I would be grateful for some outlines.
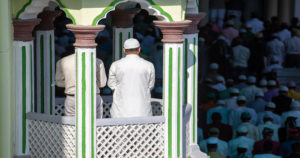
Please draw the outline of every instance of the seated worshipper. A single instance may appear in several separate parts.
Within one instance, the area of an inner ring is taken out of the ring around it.
[[[263,148],[264,152],[262,154],[258,154],[254,155],[254,157],[252,158],[281,158],[281,156],[278,156],[272,153],[273,149],[274,149],[274,145],[272,141],[265,141],[263,144]]]
[[[263,79],[261,80],[260,80],[258,88],[259,87],[263,92],[264,93],[268,91],[267,86],[267,80]]]
[[[219,76],[216,77],[216,81],[214,85],[211,87],[217,90],[219,92],[226,90],[225,81],[224,77],[219,75]]]
[[[297,92],[296,89],[296,83],[292,81],[290,81],[290,83],[289,81],[287,85],[289,89],[287,96],[294,99],[295,100],[300,101],[300,92]]]
[[[230,98],[226,99],[225,102],[225,107],[229,109],[234,109],[238,107],[237,102],[237,98],[239,95],[239,90],[236,88],[232,88],[230,91]]]
[[[289,136],[288,140],[282,143],[281,144],[279,152],[279,156],[280,155],[283,157],[287,157],[292,155],[292,145],[296,143],[300,143],[300,139],[299,134],[300,136],[299,130],[289,130]]]
[[[251,120],[251,116],[249,112],[243,112],[241,116],[242,123],[241,124],[240,123],[238,127],[234,129],[234,134],[236,134],[236,130],[241,126],[243,126],[247,128],[248,130],[248,132],[247,137],[252,139],[256,141],[259,140],[259,132],[258,128],[254,125],[248,122]]]
[[[110,111],[112,118],[129,117],[139,117],[152,116],[152,108],[150,102],[151,97],[150,90],[154,87],[155,79],[155,72],[153,64],[139,57],[141,50],[139,42],[135,39],[131,38],[125,41],[123,50],[127,56],[117,61],[113,62],[110,68],[108,83],[108,86],[114,91],[113,96],[113,101],[112,106]]]
[[[75,116],[75,100],[76,100],[75,96],[76,90],[75,86],[76,82],[76,74],[75,76],[76,71],[75,54],[71,54],[71,55],[65,57],[59,60],[56,64],[56,73],[55,77],[56,81],[56,85],[59,87],[64,87],[65,89],[66,98],[64,106],[65,114],[67,116]],[[104,63],[100,59],[96,58],[96,94],[97,92],[96,99],[96,117],[98,118],[102,118],[103,113],[103,109],[102,104],[103,104],[102,99],[100,95],[100,88],[104,87],[106,84],[107,79],[105,71]]]
[[[286,112],[290,110],[289,105],[291,104],[292,100],[292,99],[287,96],[288,94],[287,95],[288,91],[288,88],[285,86],[280,86],[279,91],[279,95],[277,97],[273,97],[272,100],[276,105],[275,113],[279,114],[280,115],[284,112]]]
[[[236,150],[241,146],[239,145],[243,145],[243,148],[245,148],[248,150],[245,153],[245,155],[251,158],[252,156],[252,154],[253,146],[255,142],[254,140],[247,137],[247,135],[248,131],[246,127],[242,126],[240,126],[237,130],[237,137],[229,141],[228,145],[229,149],[229,151],[228,153],[230,158],[236,158],[236,156],[239,155],[239,152]]]
[[[269,80],[268,83],[268,90],[264,95],[265,102],[266,101],[268,102],[272,100],[272,98],[278,96],[279,94],[276,88],[277,87],[276,83],[277,82],[273,80]]]
[[[219,99],[226,99],[230,97],[230,92],[234,85],[234,80],[230,78],[226,80],[226,89],[222,91],[219,92]]]
[[[209,137],[209,129],[214,128],[215,128],[219,129],[220,133],[219,135],[219,139],[226,141],[226,142],[232,139],[232,133],[233,135],[232,128],[230,125],[224,124],[221,122],[222,118],[221,114],[217,112],[215,112],[211,115],[212,123],[207,125],[203,128],[204,130],[204,137],[207,138]]]
[[[300,143],[294,143],[292,146],[292,154],[287,158],[300,158]]]
[[[255,100],[248,103],[247,106],[250,108],[254,109],[257,113],[262,112],[264,112],[265,106],[268,103],[262,98],[264,97],[264,93],[262,92],[260,92],[255,95]]]
[[[222,156],[222,155],[217,153],[218,145],[218,140],[215,138],[209,138],[207,141],[207,155],[211,158],[226,158],[226,156]]]
[[[215,128],[211,128],[210,130],[209,128],[209,135],[210,137],[204,140],[200,141],[200,147],[201,151],[206,152],[204,153],[208,153],[207,146],[209,140],[212,139],[216,140],[217,144],[218,145],[217,150],[216,152],[221,155],[225,157],[228,155],[228,146],[227,142],[223,141],[219,139],[218,138],[220,133],[219,129]]]
[[[271,151],[272,154],[276,154],[277,155],[279,151],[280,145],[280,143],[276,141],[272,140],[272,138],[274,134],[273,129],[269,128],[265,127],[267,128],[264,128],[262,132],[263,134],[263,139],[262,139],[259,141],[255,142],[254,147],[253,153],[254,155],[257,154],[263,154],[264,152],[263,147],[265,142],[269,141],[270,142],[273,144],[273,147]]]
[[[282,113],[282,124],[283,126],[285,122],[288,117],[293,117],[297,118],[296,121],[296,127],[300,127],[300,103],[297,101],[292,101],[291,105],[290,106],[291,110],[287,112]]]
[[[224,108],[225,104],[224,100],[218,100],[216,104],[217,106],[214,108],[209,109],[207,112],[207,124],[211,124],[212,123],[212,119],[211,118],[212,114],[216,112],[220,113],[222,117],[222,121],[221,122],[225,124],[228,124],[228,120],[229,108],[228,110],[225,106]]]
[[[241,90],[241,95],[247,96],[246,97],[248,102],[250,102],[254,100],[255,100],[255,95],[260,92],[263,91],[255,85],[256,83],[256,77],[253,76],[249,76],[248,79],[247,84],[249,85]]]
[[[204,77],[206,78],[210,78],[213,82],[217,82],[216,81],[217,76],[220,76],[219,72],[218,74],[219,65],[216,63],[211,63],[209,66],[209,73]]]
[[[279,137],[278,133],[280,126],[281,125],[274,124],[273,121],[273,117],[271,115],[267,114],[265,114],[264,118],[264,122],[263,124],[259,124],[258,127],[260,136],[259,140],[260,138],[260,140],[264,138],[263,130],[266,128],[272,129],[273,130],[273,134],[272,139],[273,140],[278,142],[279,141]]]
[[[276,107],[276,105],[272,102],[268,102],[265,107],[265,111],[263,112],[258,113],[258,117],[257,124],[263,124],[264,122],[264,116],[266,115],[270,115],[273,119],[273,123],[279,125],[280,127],[282,123],[281,118],[281,116],[274,113],[274,111]]]
[[[247,82],[247,77],[244,75],[240,75],[238,78],[238,85],[237,83],[234,87],[240,90],[246,87],[247,87],[246,80]]]
[[[232,109],[232,110],[229,114],[228,120],[230,125],[234,127],[238,126],[241,122],[241,120],[240,119],[243,112],[249,112],[251,116],[250,124],[251,123],[255,125],[257,121],[257,115],[255,111],[253,109],[246,107],[246,97],[244,96],[239,96],[237,99],[237,103],[239,107],[235,109]]]

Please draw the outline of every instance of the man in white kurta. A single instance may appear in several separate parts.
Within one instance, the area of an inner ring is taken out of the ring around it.
[[[76,81],[76,63],[75,54],[71,54],[71,55],[65,57],[60,60],[56,63],[56,85],[59,87],[64,87],[65,89],[66,98],[65,103],[65,115],[70,116],[74,116],[75,114],[75,96],[76,90],[75,85]],[[97,86],[96,91],[97,95],[96,96],[97,118],[101,118],[103,113],[102,103],[102,99],[100,95],[100,88],[104,87],[106,84],[107,78],[106,76],[104,64],[102,60],[98,59],[96,61],[96,84]]]
[[[109,74],[108,85],[114,92],[113,97],[113,102],[112,107],[110,111],[112,118],[129,117],[141,117],[152,116],[151,97],[150,90],[154,87],[155,79],[155,70],[153,64],[139,57],[139,54],[141,50],[139,42],[135,39],[132,38],[125,41],[123,50],[127,56],[119,60],[112,63]]]

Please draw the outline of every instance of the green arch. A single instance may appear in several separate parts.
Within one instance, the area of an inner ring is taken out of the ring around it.
[[[100,19],[104,17],[105,15],[106,14],[114,8],[116,4],[122,1],[125,1],[123,0],[116,0],[114,1],[107,7],[97,16],[94,19],[92,23],[93,26],[97,25],[97,24],[99,20]],[[156,9],[163,15],[167,17],[169,21],[173,21],[173,19],[171,15],[163,10],[160,6],[156,4],[151,0],[146,0],[147,2],[151,4],[152,7]]]
[[[76,22],[75,19],[68,10],[62,3],[60,0],[55,0],[55,1],[62,10],[66,13],[67,17],[69,17],[72,21],[72,22],[75,26]],[[19,17],[32,2],[32,0],[29,0],[17,13],[16,18],[19,19]]]

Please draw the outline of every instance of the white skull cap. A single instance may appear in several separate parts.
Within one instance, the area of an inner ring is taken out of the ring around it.
[[[276,82],[273,80],[269,80],[268,82],[268,86],[276,86]]]
[[[264,97],[264,93],[261,91],[259,91],[259,92],[255,94],[255,96],[260,97]]]
[[[215,70],[219,68],[219,65],[216,63],[211,63],[209,66],[210,69]]]
[[[241,75],[237,78],[240,80],[247,80],[247,77],[245,75]]]
[[[240,101],[246,101],[247,100],[245,96],[238,96],[237,100]]]
[[[223,100],[218,100],[216,104],[219,105],[225,105],[225,101]]]
[[[260,80],[260,81],[259,85],[262,86],[267,86],[267,81],[264,79]]]
[[[293,100],[290,106],[290,108],[295,109],[295,108],[299,108],[300,107],[300,103],[297,101]]]
[[[127,49],[135,49],[140,47],[140,44],[138,40],[133,38],[129,38],[131,39],[127,39],[124,43],[124,48]]]
[[[288,92],[288,90],[289,90],[287,86],[280,86],[279,91],[282,92]]]
[[[266,105],[266,107],[274,109],[276,108],[276,104],[275,104],[272,102],[268,102]]]
[[[247,133],[248,131],[248,129],[244,126],[240,126],[237,128],[237,132],[240,133]]]
[[[231,88],[230,91],[231,94],[239,94],[239,92],[240,94],[239,89],[235,88]]]
[[[223,82],[224,84],[225,80],[224,77],[220,75],[219,74],[216,78],[216,81],[221,82]]]
[[[248,78],[248,82],[251,83],[255,83],[256,81],[256,77],[253,76],[249,76]]]

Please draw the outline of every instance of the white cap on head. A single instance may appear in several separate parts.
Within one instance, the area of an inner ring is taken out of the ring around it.
[[[205,42],[205,38],[201,37],[200,36],[198,40],[201,42]]]
[[[245,75],[241,75],[237,78],[242,81],[248,80],[247,79],[247,77]]]
[[[256,77],[252,76],[249,76],[248,79],[248,83],[256,83]]]
[[[211,137],[207,139],[207,144],[218,144],[218,139],[215,137]]]
[[[276,108],[276,104],[275,104],[272,102],[268,102],[266,105],[266,107],[274,109]]]
[[[140,44],[138,40],[133,38],[129,38],[131,39],[127,39],[124,43],[124,46],[122,46],[126,49],[135,49],[140,47]]]
[[[295,109],[300,107],[300,103],[298,101],[292,100],[290,107],[291,109]]]
[[[248,129],[244,126],[240,126],[237,128],[237,132],[240,133],[247,133],[248,131]]]
[[[264,93],[261,91],[260,91],[254,95],[257,97],[264,97]]]
[[[237,101],[246,101],[247,100],[245,96],[238,96],[237,99]]]
[[[215,103],[218,105],[225,105],[225,101],[223,100],[219,100]]]
[[[288,92],[288,90],[289,90],[287,86],[280,86],[279,91],[282,92]]]
[[[296,87],[296,83],[293,81],[289,81],[287,85],[288,87],[292,87],[292,88]]]
[[[267,85],[270,86],[276,86],[276,82],[273,80],[269,80]]]
[[[209,68],[213,70],[217,70],[219,67],[220,66],[216,63],[211,63],[209,66]]]
[[[222,35],[220,35],[220,37],[219,35],[217,39],[220,40],[224,40],[225,42],[226,38]]]
[[[240,94],[239,89],[235,88],[231,88],[230,90],[230,94],[239,94],[239,92]]]
[[[219,74],[216,78],[216,81],[221,82],[223,82],[224,84],[225,80],[224,77],[220,75]]]
[[[265,79],[261,79],[263,80],[260,80],[259,85],[262,86],[267,86],[267,81]]]

